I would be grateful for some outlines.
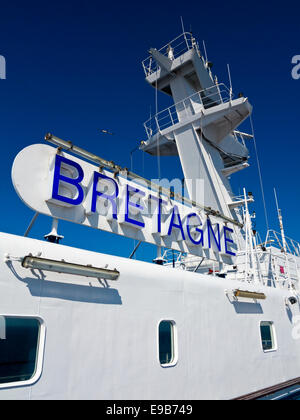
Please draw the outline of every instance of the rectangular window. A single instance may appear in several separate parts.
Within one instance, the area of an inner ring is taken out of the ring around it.
[[[161,365],[171,365],[175,364],[175,342],[174,338],[175,334],[175,326],[174,322],[170,321],[161,321],[159,325],[159,358]]]
[[[41,323],[38,319],[29,317],[4,316],[0,316],[1,329],[2,333],[0,340],[0,384],[9,384],[28,381],[35,376],[37,369],[38,355],[40,336]]]
[[[276,345],[274,327],[273,322],[261,322],[260,327],[261,337],[262,347],[264,351],[267,351],[276,350]]]

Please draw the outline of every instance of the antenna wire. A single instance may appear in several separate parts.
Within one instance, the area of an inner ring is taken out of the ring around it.
[[[263,182],[262,176],[261,167],[258,154],[256,140],[253,123],[252,116],[251,114],[250,116],[250,121],[252,132],[255,150],[258,168],[258,172],[259,176],[261,190],[263,202],[265,217],[266,225],[268,231],[269,229],[269,223],[267,211],[265,196]]]

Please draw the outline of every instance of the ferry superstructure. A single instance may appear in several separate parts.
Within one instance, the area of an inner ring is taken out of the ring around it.
[[[16,157],[12,172],[14,186],[21,199],[38,214],[43,213],[53,218],[53,227],[45,242],[29,238],[30,227],[24,237],[2,233],[0,239],[2,261],[0,268],[0,399],[82,399],[181,400],[254,398],[300,381],[300,303],[299,288],[300,248],[298,243],[285,237],[280,211],[280,233],[271,230],[262,242],[253,228],[249,208],[254,196],[244,190],[242,197],[234,197],[228,178],[249,166],[247,143],[253,137],[237,129],[251,114],[252,106],[242,94],[237,97],[212,75],[210,63],[204,58],[192,34],[184,33],[159,50],[153,48],[143,64],[147,83],[173,98],[175,104],[145,122],[147,138],[139,147],[146,153],[161,156],[178,155],[183,170],[188,197],[179,196],[85,150],[49,134],[45,139],[56,147],[43,144],[29,146]],[[158,249],[155,263],[145,262],[125,258],[68,247],[58,243],[62,237],[56,232],[59,218],[136,239],[152,243]]]

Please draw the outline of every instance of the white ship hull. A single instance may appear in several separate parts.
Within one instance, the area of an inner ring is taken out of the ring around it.
[[[0,269],[0,299],[1,315],[33,316],[42,319],[45,330],[45,341],[39,350],[42,363],[40,372],[33,383],[26,386],[21,382],[14,386],[0,385],[0,399],[173,399],[232,399],[300,377],[300,341],[293,338],[292,316],[299,315],[299,304],[293,305],[292,312],[286,307],[286,299],[292,294],[287,290],[261,286],[258,290],[266,295],[266,300],[232,302],[227,292],[240,288],[245,288],[245,283],[218,278],[108,255],[100,254],[13,235],[1,234],[0,241],[1,262]],[[117,281],[100,282],[96,279],[90,279],[67,274],[33,271],[22,267],[19,259],[30,253],[44,257],[103,267],[116,268],[121,274]],[[161,320],[172,320],[176,327],[176,360],[172,366],[164,367],[160,364],[158,349],[158,326]],[[259,324],[263,321],[270,321],[274,323],[276,337],[276,351],[263,352]],[[248,290],[256,290],[253,284],[248,286]]]

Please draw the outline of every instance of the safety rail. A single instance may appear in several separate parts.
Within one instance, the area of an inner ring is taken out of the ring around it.
[[[200,112],[204,109],[210,108],[219,104],[229,102],[233,97],[232,92],[227,88],[225,84],[221,83],[195,93],[181,101],[159,112],[144,123],[145,130],[149,139],[157,133],[178,123],[186,118],[190,117]]]
[[[276,247],[282,250],[284,249],[281,233],[279,233],[274,230],[269,229],[267,233],[266,239],[264,244],[272,244],[272,246]],[[287,250],[288,253],[298,257],[300,257],[300,243],[288,237],[285,237],[285,239]]]
[[[219,266],[212,261],[204,260],[204,258],[194,256],[177,251],[165,250],[163,257],[166,266],[172,267],[189,271],[198,272],[204,274],[210,274],[218,276],[223,275],[228,279],[242,282],[246,284],[254,283],[269,287],[276,288],[300,291],[300,258],[295,254],[289,253],[285,256],[284,252],[279,252],[280,246],[280,241],[276,242],[278,238],[275,240],[270,239],[267,244],[261,243],[254,249],[252,257],[244,250],[237,251],[237,259],[235,267],[225,267],[220,271]],[[250,268],[250,259],[254,258],[255,262],[252,268]],[[279,248],[274,246],[279,244]],[[267,249],[263,245],[268,245]],[[296,245],[298,242],[293,241]]]
[[[285,254],[274,250],[272,245],[263,250],[260,246],[255,249],[253,257],[256,261],[253,268],[249,271],[250,259],[249,255],[247,263],[247,256],[245,251],[239,251],[236,267],[239,268],[229,276],[229,278],[247,283],[257,282],[263,285],[276,288],[300,290],[300,262],[298,258],[290,254],[286,255]]]
[[[236,141],[240,142],[245,148],[246,146],[245,140],[253,139],[253,134],[252,134],[241,132],[238,130],[234,130],[233,133],[234,138],[235,136]]]
[[[245,201],[245,196],[240,194],[238,195],[232,195],[232,194],[229,189],[227,190],[231,197],[232,202],[238,202]],[[246,195],[246,199],[251,202],[254,201],[253,193],[252,192],[248,192]]]
[[[171,265],[175,268],[179,267],[182,262],[182,256],[187,254],[177,251],[170,249],[165,249],[162,257],[165,262],[166,267],[167,266],[171,266]]]
[[[185,32],[180,35],[171,41],[160,49],[158,51],[165,56],[173,60],[175,59],[184,53],[194,48],[199,52],[198,45],[193,36],[190,32]],[[154,59],[150,56],[142,61],[143,68],[146,76],[148,76],[157,71],[159,67]]]

